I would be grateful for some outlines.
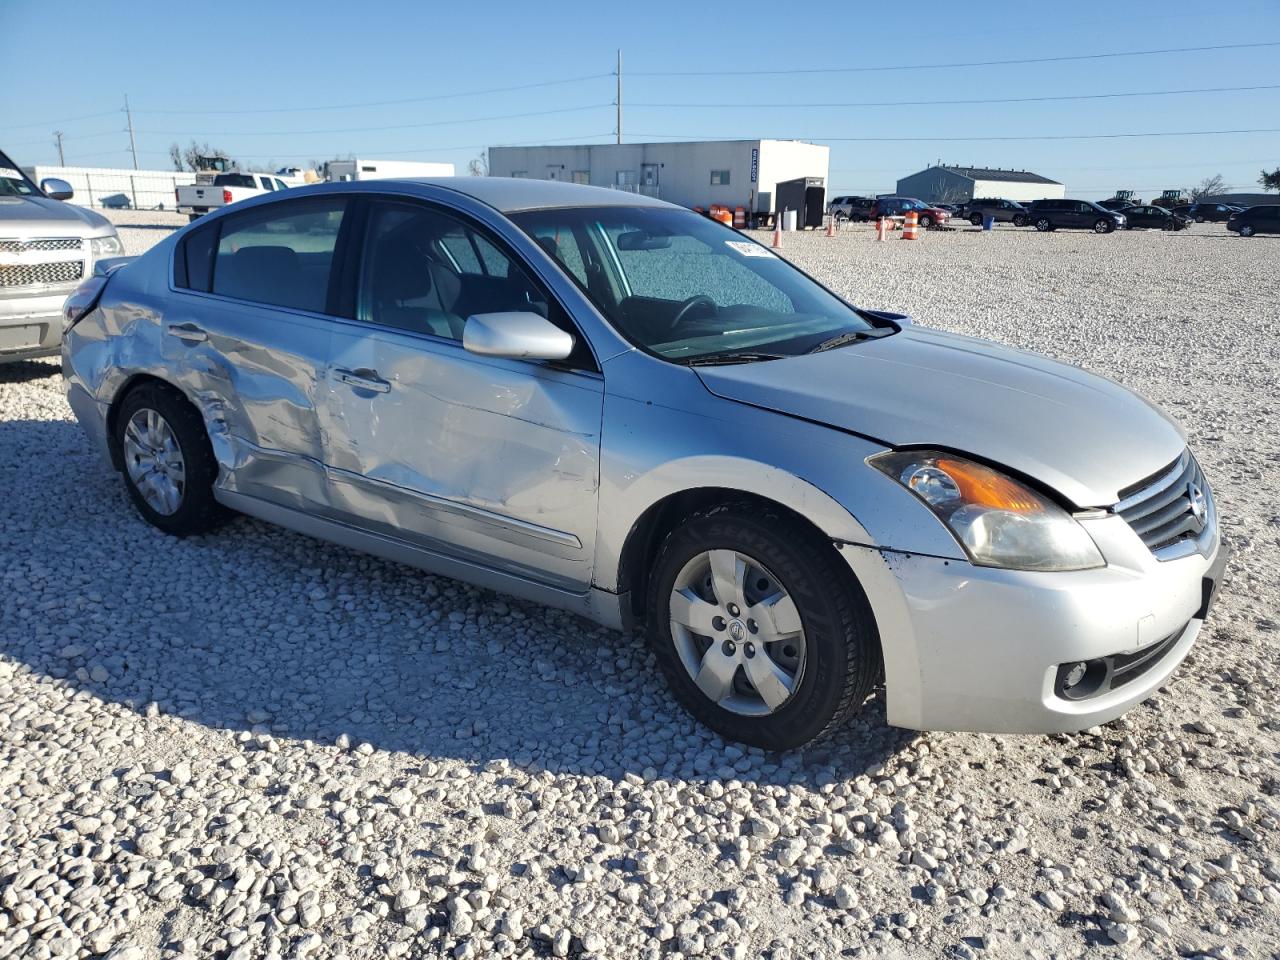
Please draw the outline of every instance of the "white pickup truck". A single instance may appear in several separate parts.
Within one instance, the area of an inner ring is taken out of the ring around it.
[[[194,184],[175,187],[175,196],[178,212],[187,214],[191,221],[212,210],[217,209],[240,200],[270,192],[288,189],[291,185],[279,176],[269,174],[232,172],[216,174],[211,184]]]

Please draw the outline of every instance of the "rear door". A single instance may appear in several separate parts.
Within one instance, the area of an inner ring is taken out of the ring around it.
[[[218,480],[222,489],[292,507],[318,509],[327,502],[318,406],[327,395],[325,374],[331,329],[329,306],[334,252],[345,220],[346,200],[338,196],[271,203],[219,219],[187,235],[176,251],[174,278],[177,295],[164,319],[162,355],[180,384],[204,411],[219,460],[234,464]]]
[[[422,548],[547,585],[580,592],[590,586],[595,539],[603,381],[587,344],[563,311],[516,256],[479,225],[455,211],[417,200],[376,198],[364,203],[353,233],[353,297],[342,311],[350,318],[335,335],[324,419],[333,502],[351,524]],[[578,346],[568,362],[556,364],[479,356],[465,351],[461,342],[466,316],[501,311],[536,311],[571,332]]]

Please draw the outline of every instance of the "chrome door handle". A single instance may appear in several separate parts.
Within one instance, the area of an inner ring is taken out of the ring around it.
[[[390,392],[391,384],[378,376],[376,371],[365,369],[350,370],[342,368],[336,368],[334,372],[336,379],[357,389],[380,393]]]
[[[169,324],[167,330],[168,334],[187,343],[193,343],[204,342],[208,340],[208,333],[192,323]]]

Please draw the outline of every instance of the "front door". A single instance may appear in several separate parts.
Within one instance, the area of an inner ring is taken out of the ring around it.
[[[371,200],[358,238],[358,280],[352,319],[334,337],[326,412],[327,459],[334,504],[363,528],[472,563],[563,589],[583,592],[590,586],[596,526],[603,383],[588,349],[561,309],[491,236],[462,217],[420,201]],[[466,351],[461,344],[466,316],[500,311],[535,311],[571,329],[580,346],[566,364],[555,364],[478,356]]]
[[[339,197],[279,202],[221,218],[185,236],[177,255],[175,308],[166,315],[162,341],[166,365],[204,414],[215,450],[224,467],[218,480],[221,489],[296,508],[323,510],[327,497],[318,407],[327,399],[326,373],[332,320],[328,315],[331,266],[347,202]]]

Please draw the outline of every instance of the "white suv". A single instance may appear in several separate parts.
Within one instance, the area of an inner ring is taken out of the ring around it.
[[[71,198],[73,189],[64,180],[46,179],[39,187],[4,154],[0,151],[0,363],[54,354],[58,351],[62,330],[62,306],[67,297],[92,271],[96,260],[124,254],[114,226],[98,212],[59,202]]]

